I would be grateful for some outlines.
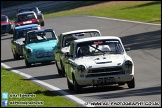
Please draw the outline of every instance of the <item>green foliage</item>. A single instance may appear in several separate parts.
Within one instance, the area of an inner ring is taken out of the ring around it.
[[[84,6],[83,5],[83,8],[80,3],[79,7],[82,7],[82,8],[77,8],[73,6],[76,4],[70,5],[69,4],[66,8],[66,10],[61,8],[56,8],[52,10],[47,11],[43,14],[45,14],[45,18],[49,18],[65,16],[78,15],[85,15],[98,16],[111,18],[115,18],[129,20],[139,21],[151,23],[161,23],[161,2],[157,1],[137,1],[139,2],[135,1],[133,2],[129,2],[114,4],[109,5],[109,1],[107,4],[99,6],[95,5],[90,5],[92,6],[88,8]]]
[[[30,98],[22,98],[24,97],[18,98],[9,98],[8,100],[9,102],[14,101],[42,101],[43,103],[43,105],[9,105],[9,107],[28,107],[79,107],[78,105],[58,95],[57,95],[55,91],[50,91],[43,88],[33,83],[27,79],[25,79],[20,76],[13,73],[2,68],[1,69],[1,95],[3,91],[4,92],[8,92],[9,96],[11,94],[19,94],[17,95],[24,94],[35,94],[36,97]],[[2,102],[2,97],[1,100]]]

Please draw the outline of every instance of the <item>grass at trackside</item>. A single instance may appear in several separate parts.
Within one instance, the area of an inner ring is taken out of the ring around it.
[[[65,7],[69,10],[60,10],[63,8],[53,8],[53,10],[50,9],[50,11],[45,12],[44,17],[46,18],[50,18],[64,16],[81,15],[86,15],[97,16],[113,18],[124,19],[129,20],[140,21],[150,23],[156,23],[160,24],[161,22],[161,1],[124,1],[126,2],[120,1],[114,1],[110,2],[106,2],[102,3],[89,6],[85,6],[81,7],[82,3],[80,4],[74,4],[70,6],[71,5],[67,6],[70,8]],[[75,5],[77,5],[81,8],[77,8],[75,7],[75,9],[71,8],[70,7],[74,6]],[[57,9],[57,13],[56,11]]]
[[[49,91],[27,80],[25,80],[20,76],[13,73],[2,68],[1,69],[1,95],[3,91],[4,92],[8,92],[8,94],[18,94],[20,95],[21,93],[26,94],[30,94],[32,93],[36,95],[36,97],[32,98],[8,98],[8,102],[15,101],[40,101],[44,102],[44,105],[13,105],[9,105],[9,107],[27,107],[60,107],[78,107],[80,106],[76,104],[56,94],[55,94],[51,91]],[[1,97],[1,101],[2,103],[2,99]],[[1,105],[2,107],[2,104]]]
[[[62,6],[55,7],[49,10],[43,11],[41,12],[44,14],[44,18],[50,18],[66,16],[82,15],[99,16],[104,17],[121,19],[128,20],[139,21],[143,22],[152,23],[161,24],[161,1],[83,1],[85,2],[77,3],[77,2],[70,5]],[[13,20],[10,21],[14,22]]]

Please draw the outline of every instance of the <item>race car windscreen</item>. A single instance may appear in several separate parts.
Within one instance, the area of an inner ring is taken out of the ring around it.
[[[31,33],[29,33],[27,42],[30,43],[35,43],[44,42],[50,40],[56,40],[56,38],[53,32],[51,31],[47,31],[43,32]]]
[[[100,33],[96,31],[91,31],[89,32],[84,32],[76,33],[65,35],[63,37],[63,44],[62,42],[63,45],[61,46],[65,47],[69,46],[71,41],[78,39],[80,39],[88,37],[93,37],[100,36]]]
[[[124,51],[122,46],[120,42],[119,41],[119,40],[110,39],[108,40],[100,40],[90,41],[86,42],[78,43],[76,49],[76,54],[77,56],[75,57],[86,56],[94,56],[98,55],[111,54],[123,54]]]
[[[35,13],[28,13],[26,14],[18,15],[18,22],[23,21],[34,19],[36,18],[34,14]]]
[[[25,31],[21,30],[23,31],[16,31],[15,34],[15,39],[25,38],[27,34],[27,31],[23,30]]]

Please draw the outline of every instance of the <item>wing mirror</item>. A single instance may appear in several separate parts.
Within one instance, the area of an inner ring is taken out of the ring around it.
[[[73,56],[68,52],[65,53],[65,58],[68,58]]]
[[[127,51],[130,51],[130,48],[129,47],[124,49]]]
[[[56,47],[59,49],[61,49],[61,47],[59,46]]]

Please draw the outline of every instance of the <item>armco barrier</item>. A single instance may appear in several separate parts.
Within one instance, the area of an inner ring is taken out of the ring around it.
[[[48,9],[62,5],[73,4],[71,3],[78,2],[84,2],[82,1],[38,1],[40,2],[35,2],[22,5],[15,6],[8,8],[1,9],[1,14],[4,14],[10,17],[15,15],[17,9],[24,8],[25,7],[26,8],[36,6],[42,11]]]

